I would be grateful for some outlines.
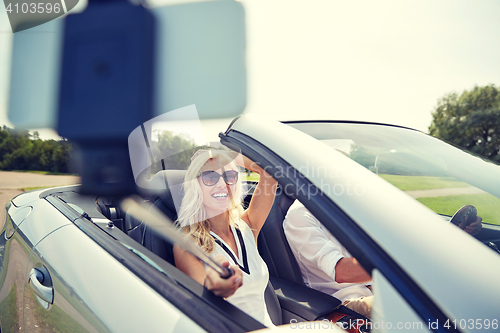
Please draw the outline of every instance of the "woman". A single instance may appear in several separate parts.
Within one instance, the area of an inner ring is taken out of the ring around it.
[[[197,151],[193,156],[185,177],[184,190],[185,194],[179,212],[179,223],[186,233],[194,237],[195,241],[207,252],[216,255],[217,260],[226,267],[230,267],[235,274],[228,279],[223,279],[212,269],[204,266],[197,258],[178,247],[174,246],[174,255],[176,266],[215,294],[222,297],[267,326],[273,325],[266,308],[264,294],[269,278],[267,266],[258,253],[256,243],[257,237],[270,211],[274,198],[277,182],[259,166],[247,158],[240,155],[237,159],[234,152],[210,149]],[[241,204],[243,192],[237,164],[259,174],[260,179],[248,208],[244,211]]]

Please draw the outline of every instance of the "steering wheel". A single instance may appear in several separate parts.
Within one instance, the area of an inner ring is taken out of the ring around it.
[[[459,209],[454,215],[451,219],[450,222],[454,224],[463,229],[468,225],[476,221],[477,215],[477,210],[474,206],[470,205],[466,205]],[[500,254],[500,251],[495,243],[489,242],[484,244],[486,245],[496,252]]]
[[[456,225],[462,229],[464,229],[470,224],[476,221],[477,217],[477,210],[474,206],[470,205],[466,205],[462,207],[453,215],[453,216],[450,221],[452,223]]]

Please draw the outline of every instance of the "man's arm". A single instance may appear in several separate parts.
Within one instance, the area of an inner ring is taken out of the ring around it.
[[[320,270],[329,276],[338,283],[345,283],[366,282],[372,279],[354,258],[345,258],[342,252],[344,250],[342,245],[325,230],[321,226],[320,222],[304,207],[300,205],[298,207],[293,205],[288,213],[284,225],[285,234],[290,245],[298,260],[311,271]]]
[[[364,269],[355,258],[352,257],[348,258],[344,257],[338,261],[334,271],[336,272],[335,279],[336,283],[362,283],[366,282],[371,281],[371,277]]]

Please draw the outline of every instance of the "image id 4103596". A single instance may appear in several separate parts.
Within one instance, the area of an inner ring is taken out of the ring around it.
[[[5,9],[6,9],[13,33],[25,30],[42,24],[62,16],[66,14],[78,4],[78,0],[4,0]]]

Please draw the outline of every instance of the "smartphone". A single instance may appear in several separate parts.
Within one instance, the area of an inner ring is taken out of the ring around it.
[[[229,0],[222,0],[170,5],[150,9],[157,21],[156,41],[155,87],[154,116],[190,105],[196,105],[199,119],[232,118],[242,113],[246,105],[246,81],[245,50],[246,46],[244,10],[240,2]],[[9,105],[9,119],[16,128],[56,128],[59,99],[64,27],[64,18],[59,18],[33,28],[19,32],[14,34]]]

